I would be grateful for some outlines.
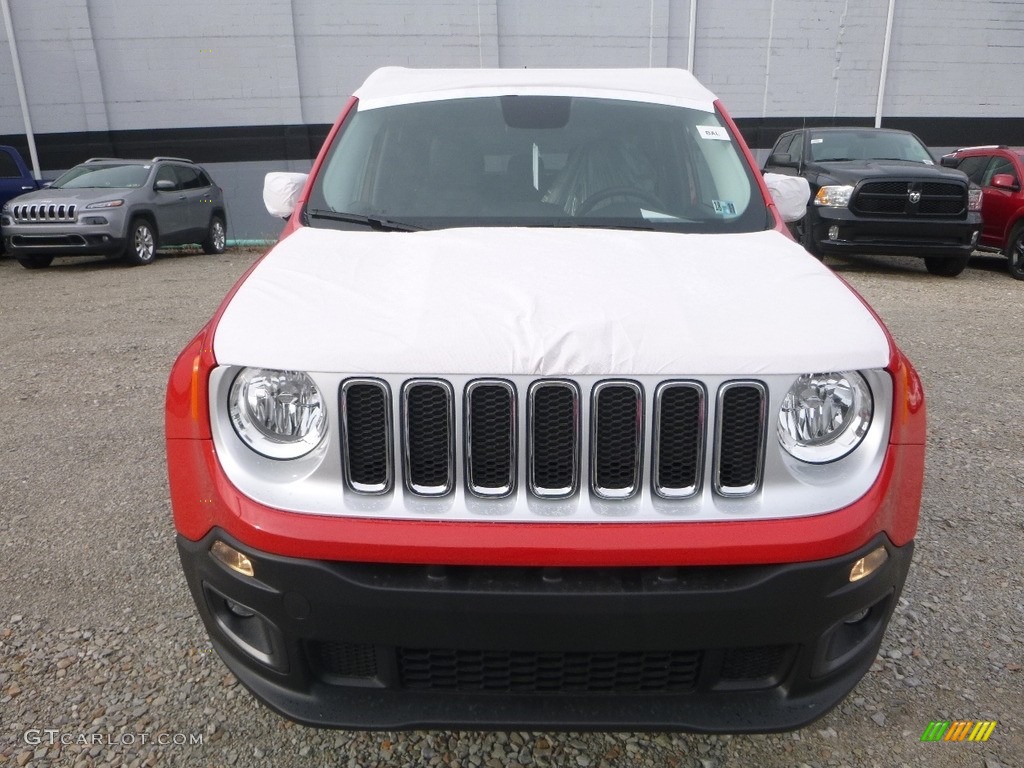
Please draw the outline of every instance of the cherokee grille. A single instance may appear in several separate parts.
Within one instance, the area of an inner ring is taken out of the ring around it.
[[[935,216],[956,217],[967,213],[968,193],[966,186],[953,183],[905,181],[890,181],[864,182],[856,191],[850,207],[856,213],[864,215],[889,216]]]
[[[467,382],[461,395],[445,379],[419,378],[404,381],[397,407],[387,382],[366,377],[342,381],[340,397],[342,464],[347,487],[361,494],[385,494],[393,488],[397,461],[405,490],[420,496],[446,496],[460,481],[473,496],[498,499],[516,493],[519,472],[524,470],[528,492],[535,497],[556,499],[576,495],[584,477],[591,493],[599,499],[620,500],[636,496],[648,480],[654,493],[665,499],[684,499],[700,494],[707,464],[711,462],[714,493],[729,497],[747,496],[760,490],[768,421],[768,393],[760,381],[727,381],[717,388],[717,396],[710,404],[705,385],[696,381],[664,381],[653,388],[653,414],[649,414],[644,386],[633,380],[596,381],[587,397],[575,381],[542,378],[529,383],[524,396],[510,380],[480,378]],[[456,462],[459,444],[462,448],[459,480]],[[651,438],[645,438],[645,424],[651,424]],[[582,428],[589,403],[588,429]],[[395,445],[401,446],[400,458],[396,457]]]
[[[77,205],[73,204],[17,204],[12,207],[11,214],[16,224],[47,223],[72,223],[77,221]]]

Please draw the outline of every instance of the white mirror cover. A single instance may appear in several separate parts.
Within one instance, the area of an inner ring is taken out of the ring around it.
[[[810,196],[810,189],[808,181],[803,177],[771,173],[765,173],[764,178],[777,208],[784,221],[789,222],[797,221],[805,215]]]
[[[290,216],[294,210],[300,194],[308,177],[308,173],[272,172],[265,175],[263,198],[266,209],[272,215],[277,217],[286,218]]]

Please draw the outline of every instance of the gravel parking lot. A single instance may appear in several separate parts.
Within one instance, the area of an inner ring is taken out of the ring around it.
[[[724,766],[887,766],[1024,767],[1024,581],[1020,573],[1024,514],[1024,284],[1009,278],[1002,258],[978,257],[959,279],[932,278],[915,259],[828,260],[877,308],[923,376],[929,406],[929,453],[922,519],[910,579],[875,665],[853,694],[836,710],[803,731],[783,735],[715,737],[674,734],[413,732],[389,733],[318,731],[291,724],[256,703],[212,653],[185,586],[174,546],[164,464],[162,415],[166,377],[174,357],[258,253],[238,250],[218,257],[181,250],[135,270],[111,262],[58,259],[48,270],[28,271],[9,259],[0,264],[0,765],[459,766],[463,768],[522,766],[717,768]],[[986,743],[921,743],[923,729],[936,720],[995,720],[999,723]],[[828,317],[807,318],[840,343],[843,330],[830,327]]]

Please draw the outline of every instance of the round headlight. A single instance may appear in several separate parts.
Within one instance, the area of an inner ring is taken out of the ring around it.
[[[870,389],[862,376],[855,372],[831,372],[802,375],[796,380],[783,400],[779,413],[778,434],[781,445],[794,458],[811,463],[826,463],[842,458],[854,450],[867,433],[873,415],[873,400]]]
[[[229,396],[229,414],[236,433],[253,450],[272,459],[294,459],[306,455],[319,445],[328,430],[324,404],[318,389],[310,377],[304,372],[246,368],[239,373],[232,385]]]

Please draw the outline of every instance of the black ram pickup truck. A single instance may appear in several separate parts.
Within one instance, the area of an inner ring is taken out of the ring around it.
[[[929,273],[953,277],[963,272],[976,245],[981,225],[981,189],[972,186],[964,173],[937,165],[927,147],[911,132],[878,128],[805,128],[783,133],[774,146],[763,171],[802,176],[808,180],[811,190],[807,216],[792,228],[804,247],[818,258],[826,254],[885,254],[923,257]]]

